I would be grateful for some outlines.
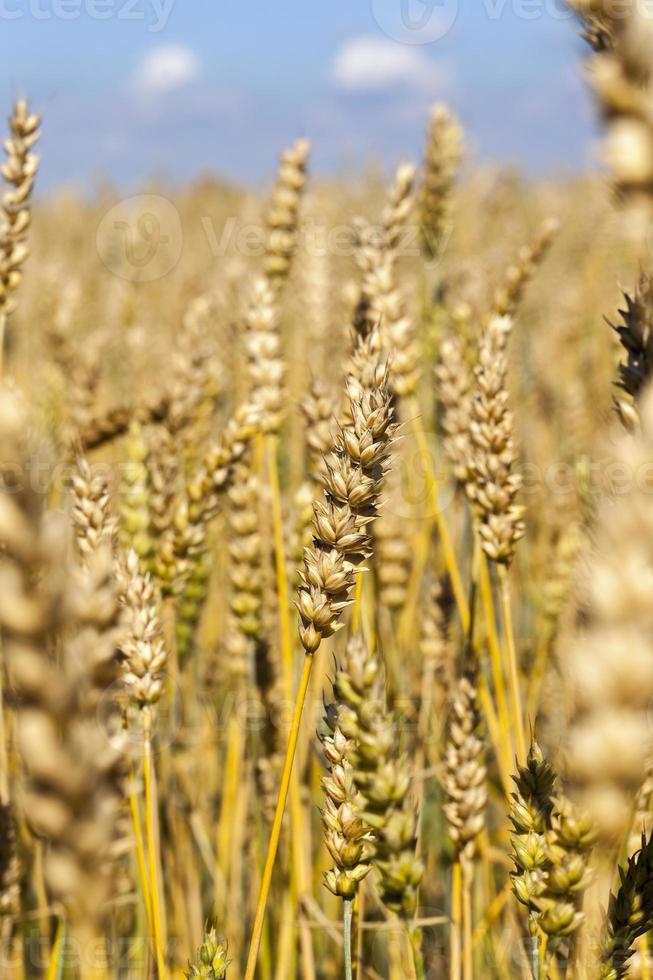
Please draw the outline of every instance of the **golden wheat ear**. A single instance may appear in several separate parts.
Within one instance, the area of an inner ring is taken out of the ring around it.
[[[561,660],[568,685],[571,711],[567,748],[569,776],[576,786],[580,802],[593,814],[605,843],[624,840],[632,821],[633,805],[649,767],[651,676],[649,654],[651,639],[650,601],[651,581],[650,529],[653,525],[653,512],[649,485],[633,477],[626,490],[601,503],[594,530],[594,548],[581,582],[584,605],[584,620],[563,644]],[[619,432],[612,443],[610,459],[630,474],[647,472],[653,453],[653,402],[650,387],[640,402],[641,423],[634,433]]]
[[[364,337],[378,329],[380,341],[392,362],[391,382],[393,393],[401,397],[414,395],[420,377],[419,354],[414,319],[408,311],[404,287],[398,277],[398,267],[403,239],[414,204],[415,167],[405,162],[398,167],[388,193],[379,229],[360,220],[356,223],[357,241],[356,259],[362,278],[360,298],[354,323],[355,331]]]
[[[8,186],[2,197],[2,210],[3,224],[0,234],[0,316],[3,320],[13,312],[17,304],[16,292],[22,280],[22,268],[29,255],[28,232],[31,222],[31,212],[30,201],[39,166],[39,157],[32,150],[40,135],[41,116],[31,112],[25,99],[15,101],[13,112],[9,119],[9,135],[4,144],[7,160],[0,168],[0,172]]]
[[[639,3],[630,3],[620,7],[607,0],[572,0],[570,5],[585,24],[585,35],[594,50],[589,60],[591,85],[605,128],[603,155],[611,169],[619,199],[629,207],[629,231],[645,237],[653,210],[653,136],[650,107],[653,95],[650,18]]]
[[[477,367],[475,371],[476,381],[475,395],[471,405],[469,479],[465,489],[477,518],[477,527],[483,550],[490,561],[509,565],[514,555],[515,545],[525,533],[524,508],[515,501],[522,483],[521,476],[513,471],[517,458],[513,437],[513,417],[507,406],[507,368],[506,347],[512,328],[512,320],[508,317],[493,317],[488,324],[481,342]]]
[[[251,301],[245,319],[245,345],[247,356],[251,400],[260,412],[261,426],[265,433],[278,433],[283,420],[285,405],[283,385],[286,370],[282,352],[280,329],[280,312],[274,288],[269,279],[260,276],[253,284]]]
[[[436,259],[441,253],[451,229],[451,197],[462,159],[464,147],[464,134],[459,122],[445,105],[434,105],[431,111],[424,154],[423,177],[419,200],[419,213],[422,253],[427,262]]]
[[[293,258],[296,251],[299,227],[299,210],[306,181],[306,173],[311,146],[308,140],[298,139],[295,144],[283,153],[279,167],[278,178],[266,216],[268,234],[263,264],[265,275],[277,291],[287,284]]]
[[[2,461],[2,492],[0,496],[0,539],[3,545],[0,567],[3,600],[0,617],[6,666],[14,702],[17,746],[21,761],[22,779],[15,801],[23,827],[28,826],[49,842],[42,869],[49,896],[66,913],[74,939],[81,944],[103,941],[107,905],[115,884],[112,853],[123,795],[124,746],[113,696],[119,684],[119,666],[116,652],[120,626],[112,550],[108,538],[87,550],[81,566],[69,541],[69,530],[63,514],[45,514],[45,496],[33,471],[38,447],[29,440],[30,416],[15,390],[0,390],[0,441]],[[98,711],[103,704],[105,724],[98,724]]]
[[[443,410],[442,424],[444,450],[451,464],[454,477],[463,487],[470,480],[471,442],[470,432],[473,390],[471,373],[466,360],[463,339],[455,334],[443,340],[440,350],[440,360],[435,369],[436,388],[438,400]]]

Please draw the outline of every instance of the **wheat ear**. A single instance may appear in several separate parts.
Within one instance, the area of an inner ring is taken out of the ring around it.
[[[296,596],[300,616],[299,637],[307,655],[297,695],[275,815],[273,822],[248,956],[245,980],[253,980],[261,938],[267,901],[289,787],[302,714],[314,657],[323,639],[331,635],[338,629],[343,610],[349,603],[356,569],[360,567],[370,548],[369,524],[375,518],[393,430],[392,411],[384,369],[372,372],[381,381],[365,392],[351,377],[348,389],[352,427],[339,429],[334,438],[333,449],[327,458],[324,500],[316,503],[314,518],[314,546],[305,550],[303,576]]]
[[[2,212],[3,222],[0,234],[0,363],[1,367],[5,341],[6,320],[16,307],[16,292],[22,280],[22,268],[30,253],[28,242],[28,232],[31,222],[30,200],[39,165],[39,158],[32,150],[40,134],[41,118],[39,114],[30,112],[28,104],[23,98],[15,102],[13,112],[9,119],[9,135],[4,144],[7,158],[0,171],[9,187],[2,196]]]

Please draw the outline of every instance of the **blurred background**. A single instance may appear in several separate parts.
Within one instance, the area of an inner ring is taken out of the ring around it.
[[[593,115],[579,66],[584,47],[563,0],[361,0],[357,4],[211,0],[0,0],[6,104],[16,95],[27,94],[47,118],[41,148],[47,163],[40,176],[39,192],[67,185],[91,187],[103,176],[123,187],[139,186],[150,177],[185,181],[209,170],[239,182],[255,182],[268,173],[280,147],[300,134],[314,141],[313,172],[331,174],[358,172],[372,161],[387,164],[420,151],[426,112],[433,100],[444,100],[457,112],[470,136],[472,154],[482,161],[507,162],[537,176],[575,171],[591,164]]]

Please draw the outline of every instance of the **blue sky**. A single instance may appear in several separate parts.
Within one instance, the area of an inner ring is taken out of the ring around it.
[[[373,159],[389,163],[419,154],[428,105],[445,100],[461,115],[475,157],[511,162],[533,173],[555,173],[586,166],[595,156],[593,111],[582,75],[584,47],[560,0],[283,0],[273,3],[267,0],[0,0],[4,105],[16,94],[27,94],[44,113],[42,188],[81,182],[90,187],[103,175],[125,186],[140,186],[153,174],[182,180],[209,169],[240,181],[256,181],[272,172],[281,146],[301,134],[314,140],[314,167],[322,173],[361,170]]]

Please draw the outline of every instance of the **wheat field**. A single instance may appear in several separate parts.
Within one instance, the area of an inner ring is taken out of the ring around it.
[[[68,192],[37,199],[43,117],[19,97],[8,120],[0,217],[0,643],[0,976],[5,980],[175,980],[180,978],[543,980],[653,977],[648,935],[653,926],[653,240],[653,85],[650,24],[636,4],[572,0],[587,43],[588,74],[603,128],[607,173],[537,181],[469,161],[469,138],[450,109],[437,103],[424,123],[423,159],[346,181],[312,177],[309,142],[300,138],[269,165],[270,184],[254,193],[208,177],[174,193],[162,185],[125,199],[108,186],[89,199]]]

